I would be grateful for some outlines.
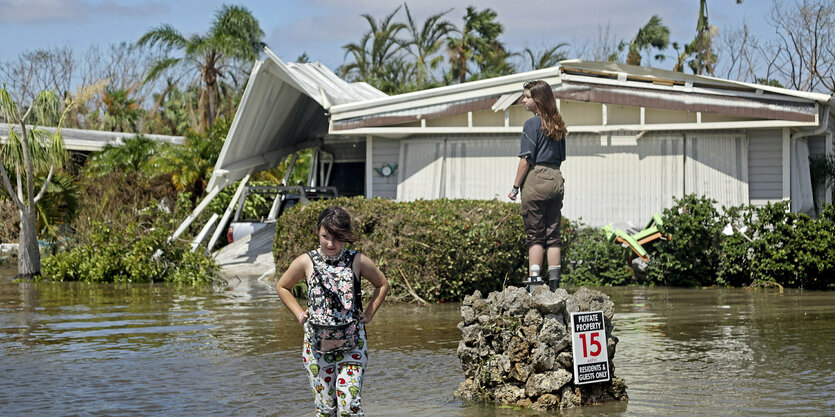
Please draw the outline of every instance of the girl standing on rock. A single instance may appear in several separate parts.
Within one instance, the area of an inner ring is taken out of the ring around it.
[[[349,213],[341,207],[329,207],[320,214],[315,231],[319,239],[319,247],[296,258],[281,277],[276,285],[277,292],[286,307],[291,311],[305,331],[302,355],[314,396],[316,412],[320,416],[362,416],[361,395],[363,375],[367,362],[368,350],[365,325],[371,321],[383,302],[389,290],[387,279],[371,260],[355,251],[345,249],[345,244],[355,242],[360,238],[353,232]],[[308,290],[308,308],[304,311],[290,291],[301,278],[306,278]],[[360,278],[366,278],[375,288],[368,307],[362,312]]]
[[[530,285],[538,283],[543,257],[547,250],[549,285],[551,290],[557,290],[560,282],[560,250],[562,242],[560,232],[561,212],[564,194],[564,180],[560,171],[561,164],[566,158],[565,138],[567,133],[565,124],[556,106],[556,102],[551,86],[542,80],[526,82],[523,86],[524,90],[523,103],[525,110],[533,112],[534,116],[525,122],[521,138],[520,159],[509,198],[515,201],[521,190],[521,206],[526,235],[526,244],[529,249]]]

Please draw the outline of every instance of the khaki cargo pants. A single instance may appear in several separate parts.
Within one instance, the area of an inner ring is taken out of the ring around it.
[[[560,232],[561,212],[564,194],[564,179],[556,165],[546,164],[537,164],[527,175],[521,191],[521,206],[526,235],[526,243],[528,247],[539,245],[546,247],[559,247],[562,243]]]

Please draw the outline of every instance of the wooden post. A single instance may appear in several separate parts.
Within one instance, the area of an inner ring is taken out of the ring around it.
[[[214,232],[207,247],[207,253],[211,254],[212,249],[217,242],[232,213],[233,210],[249,180],[253,169],[250,169],[249,173],[244,177],[226,209],[220,222]]]

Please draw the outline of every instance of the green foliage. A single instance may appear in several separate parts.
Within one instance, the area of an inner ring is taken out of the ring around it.
[[[663,24],[661,18],[657,15],[653,15],[645,26],[641,27],[637,33],[635,38],[631,41],[627,58],[627,64],[634,65],[641,65],[641,56],[640,54],[642,50],[648,50],[653,47],[663,51],[669,44],[669,28]],[[656,59],[664,59],[663,55],[658,55]]]
[[[177,190],[190,192],[195,199],[200,198],[205,190],[231,124],[231,119],[219,118],[205,135],[193,131],[189,131],[184,145],[163,145],[162,150],[154,161],[160,172],[169,175],[172,183]]]
[[[798,287],[810,289],[826,289],[832,287],[835,274],[835,207],[826,204],[820,218],[812,219],[808,215],[789,212],[788,201],[762,207],[742,206],[727,208],[720,214],[710,199],[689,195],[677,201],[675,206],[664,211],[664,224],[659,229],[671,239],[659,241],[650,253],[650,260],[645,283],[681,286],[718,285],[741,286],[759,282],[773,282],[785,287]]]
[[[813,194],[813,198],[816,212],[819,216],[819,206],[822,199],[821,191],[825,190],[826,188],[835,186],[835,154],[827,155],[814,155],[809,157],[810,163],[810,172]]]
[[[151,227],[135,222],[123,228],[107,226],[96,222],[89,242],[44,259],[42,269],[44,278],[57,281],[111,282],[118,283],[136,283],[160,281],[192,285],[211,283],[219,279],[218,268],[211,258],[199,252],[191,253],[185,243],[175,241],[170,244],[166,242],[172,225],[162,221]],[[161,248],[161,255],[155,258],[154,253]]]
[[[84,176],[79,178],[78,191],[80,195],[80,209],[71,224],[73,231],[70,244],[85,244],[90,242],[97,223],[109,227],[116,227],[136,222],[151,222],[157,217],[166,215],[165,210],[170,211],[180,196],[189,197],[188,193],[177,194],[165,177],[150,178],[136,171],[129,172],[112,172],[98,177]],[[186,201],[176,206],[184,210],[190,210],[190,201]],[[175,218],[183,219],[188,213],[174,213]]]
[[[135,132],[139,121],[143,112],[136,100],[129,97],[131,91],[127,91],[123,89],[118,89],[106,88],[102,98],[103,112],[100,118],[100,128],[105,130],[117,132]],[[98,119],[99,117],[93,116]]]
[[[283,271],[295,257],[316,247],[318,243],[313,231],[318,216],[325,207],[339,205],[349,210],[354,217],[355,227],[364,237],[352,247],[372,259],[390,280],[394,295],[406,295],[405,278],[417,294],[428,301],[455,301],[479,288],[482,292],[501,289],[505,285],[520,285],[526,272],[527,258],[524,241],[524,232],[518,204],[492,201],[458,200],[420,200],[413,202],[396,202],[380,199],[341,198],[314,202],[306,206],[296,206],[278,219],[273,252],[277,271]]]
[[[663,211],[664,224],[659,227],[660,232],[672,239],[659,241],[654,245],[646,275],[646,283],[679,286],[713,285],[721,254],[719,240],[724,224],[714,206],[715,201],[706,197],[698,197],[692,194],[676,200],[674,206]]]
[[[124,139],[121,145],[108,144],[100,151],[93,154],[85,168],[85,173],[101,176],[113,172],[139,172],[149,176],[157,173],[154,159],[160,152],[160,143],[141,135]]]
[[[608,285],[624,285],[630,283],[633,278],[632,268],[629,266],[627,249],[608,240],[599,229],[585,226],[578,221],[568,223],[564,218],[562,228],[563,243],[561,265],[561,276],[563,282],[575,285],[603,286]]]
[[[788,210],[788,204],[784,202],[756,209],[756,214],[749,222],[749,236],[753,237],[753,241],[743,240],[734,240],[723,243],[723,249],[731,253],[745,253],[744,267],[734,271],[738,277],[734,283],[775,282],[785,287],[801,287],[811,289],[825,289],[831,285],[835,276],[835,208],[831,205],[825,205],[821,219],[812,219],[804,214],[793,213]],[[733,276],[721,270],[720,275]]]
[[[722,235],[721,244],[721,255],[717,273],[717,284],[732,286],[742,286],[750,283],[751,265],[753,254],[753,249],[750,244],[757,209],[749,205],[726,208],[725,220],[731,228],[731,235]]]
[[[60,227],[71,223],[79,211],[81,204],[78,187],[74,179],[66,173],[60,172],[55,174],[47,186],[43,199],[38,202],[36,212],[39,234],[45,239],[55,241],[59,240]],[[45,179],[44,177],[37,177],[36,184],[39,188]]]
[[[241,214],[241,219],[265,219],[269,213],[273,200],[265,198],[265,196],[260,194],[251,193],[247,195]],[[238,181],[224,188],[209,204],[206,209],[211,213],[215,213],[222,215],[231,201],[237,189],[240,182]],[[251,181],[248,185],[255,186],[269,186],[276,185],[275,183],[266,181]]]

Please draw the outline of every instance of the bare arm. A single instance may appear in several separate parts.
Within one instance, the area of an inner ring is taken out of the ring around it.
[[[294,260],[278,281],[276,285],[277,292],[282,301],[295,317],[302,323],[307,319],[307,312],[303,310],[291,292],[292,288],[302,279],[306,277],[306,271],[312,268],[312,263],[306,255],[301,255]]]
[[[517,172],[514,180],[513,187],[521,187],[525,177],[527,174],[530,167],[530,164],[526,158],[520,158],[520,160],[517,168]],[[511,200],[515,201],[518,195],[511,192],[508,196]]]
[[[375,288],[372,294],[370,302],[365,310],[362,322],[367,323],[371,321],[385,299],[389,290],[389,284],[383,273],[379,270],[370,258],[358,254],[359,260],[359,275],[369,281]]]

